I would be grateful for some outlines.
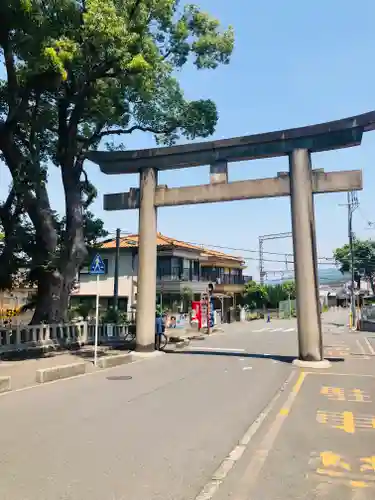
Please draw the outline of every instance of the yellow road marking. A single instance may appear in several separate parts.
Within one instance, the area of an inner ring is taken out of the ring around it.
[[[298,378],[296,383],[293,388],[292,392],[296,394],[298,393],[300,389],[307,374],[307,372],[301,372]]]
[[[323,386],[321,389],[320,393],[328,397],[328,399],[336,400],[341,401],[345,401],[345,395],[344,390],[343,388],[335,387]]]
[[[282,408],[279,413],[281,414],[279,415],[283,415],[287,416],[289,413],[289,409],[285,408]]]
[[[357,429],[367,430],[371,429],[375,429],[375,417],[370,415],[354,415],[351,411],[337,412],[333,412],[318,410],[316,415],[316,419],[318,423],[327,424],[331,424],[332,428],[342,430],[347,433],[354,434]]]
[[[337,426],[338,429],[341,429],[348,433],[354,434],[353,433],[355,432],[355,428],[354,417],[352,412],[347,412],[347,411],[343,413],[343,425],[341,426]]]
[[[344,475],[344,473],[340,471],[331,470],[327,470],[320,468],[319,467],[316,471],[316,473],[320,475],[324,475],[332,477],[343,477]]]
[[[350,486],[354,488],[365,488],[370,486],[365,482],[363,481],[350,481]]]
[[[350,395],[348,401],[359,402],[371,402],[370,396],[364,391],[363,391],[359,389],[352,389],[354,390],[350,391],[354,399],[350,399]]]
[[[360,467],[361,472],[371,471],[375,472],[375,456],[370,456],[372,457],[364,457],[359,460],[364,464]],[[374,478],[375,480],[375,475]]]
[[[348,463],[343,460],[341,456],[330,451],[325,451],[320,454],[321,460],[324,467],[339,467],[347,471],[351,471],[351,467]]]

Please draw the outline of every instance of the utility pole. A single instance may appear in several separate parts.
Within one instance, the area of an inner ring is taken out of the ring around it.
[[[263,247],[263,243],[264,241],[261,235],[259,238],[259,268],[260,280],[260,284],[263,285],[264,283],[264,279],[266,276],[266,274],[264,270],[264,266]]]
[[[116,232],[116,250],[115,257],[114,278],[114,289],[113,296],[114,310],[118,312],[118,306],[119,284],[119,267],[120,249],[121,229],[117,227]]]
[[[359,204],[357,196],[355,192],[348,192],[347,195],[348,219],[348,232],[350,255],[351,281],[350,297],[351,307],[351,327],[354,327],[356,324],[356,314],[355,291],[355,272],[354,267],[355,263],[354,254],[354,235],[352,227],[353,214],[357,207],[358,208]]]
[[[259,245],[259,266],[260,280],[260,284],[264,285],[264,281],[268,273],[264,268],[264,240],[271,240],[287,238],[293,237],[291,232],[283,232],[285,233],[280,233],[263,235],[258,237]],[[289,255],[285,254],[285,260],[286,270],[288,270],[288,265],[287,261]]]

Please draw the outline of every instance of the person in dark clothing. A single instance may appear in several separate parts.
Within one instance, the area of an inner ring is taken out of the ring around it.
[[[155,324],[155,347],[158,351],[160,348],[160,340],[161,336],[164,331],[164,325],[162,316],[160,314],[156,313]]]

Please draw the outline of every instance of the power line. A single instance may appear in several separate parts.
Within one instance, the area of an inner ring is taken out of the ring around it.
[[[218,249],[236,251],[240,252],[253,253],[259,253],[259,250],[239,248],[209,244],[200,243],[188,241],[187,243],[193,245],[200,246],[203,248],[214,248]],[[273,255],[293,257],[294,253],[277,252],[263,251],[264,254]],[[334,261],[334,257],[317,257],[321,260]],[[275,262],[281,262],[285,263],[285,260],[281,261],[275,260]],[[253,258],[253,260],[260,260],[257,258]],[[251,258],[246,258],[249,259]]]
[[[283,233],[270,234],[259,236],[258,240],[259,242],[259,269],[260,283],[263,284],[264,280],[267,276],[267,272],[264,268],[264,262],[268,261],[264,257],[264,242],[272,240],[288,238],[292,237],[292,232],[281,232]],[[285,263],[283,263],[288,271],[288,255],[285,255]]]
[[[263,257],[263,261],[266,262],[270,262],[286,264],[294,264],[294,261],[290,260],[286,260],[268,259],[264,259]],[[249,260],[253,261],[257,261],[260,260],[256,257],[242,257],[245,261]],[[331,266],[336,264],[333,262],[319,262],[318,265],[327,265]],[[287,273],[288,269],[286,269],[282,271]],[[270,273],[272,271],[271,269]]]

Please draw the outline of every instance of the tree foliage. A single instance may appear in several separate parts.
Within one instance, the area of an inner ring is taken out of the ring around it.
[[[292,300],[296,298],[296,293],[295,282],[286,282],[282,284],[270,285],[264,285],[257,283],[254,281],[250,281],[245,286],[244,296],[245,302],[251,309],[261,309],[265,307],[274,309],[278,307],[280,302],[286,300],[289,298]]]
[[[373,293],[375,293],[375,287],[374,283],[375,279],[375,241],[371,240],[361,240],[355,238],[353,242],[353,255],[354,265],[353,267],[355,280],[359,289],[361,279],[363,279],[369,283],[372,289]],[[334,252],[334,258],[342,273],[348,272],[352,272],[351,255],[349,244],[346,244],[341,247],[336,249]]]
[[[215,104],[209,99],[187,100],[176,78],[176,72],[189,62],[199,69],[214,69],[220,64],[228,64],[234,42],[233,29],[221,30],[219,22],[193,5],[180,6],[179,0],[2,0],[0,7],[0,47],[5,76],[0,82],[0,151],[13,179],[13,204],[22,208],[32,225],[38,248],[38,300],[35,322],[45,315],[51,321],[62,321],[66,314],[69,294],[77,271],[87,255],[85,240],[84,213],[97,194],[84,169],[85,154],[105,142],[110,150],[124,145],[112,142],[115,136],[123,138],[137,130],[153,133],[160,144],[171,144],[183,136],[189,139],[208,136],[213,133],[218,117]],[[53,162],[61,171],[66,207],[63,229],[51,207],[47,186],[48,168]]]

